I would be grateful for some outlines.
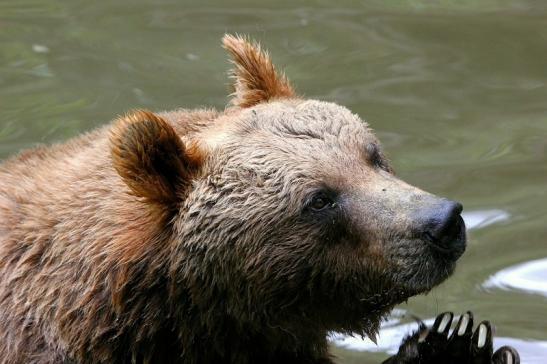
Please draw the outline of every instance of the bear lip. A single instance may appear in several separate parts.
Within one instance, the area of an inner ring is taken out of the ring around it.
[[[424,239],[416,239],[415,242],[420,243],[428,248],[429,252],[425,251],[421,254],[427,255],[427,259],[431,261],[431,266],[426,270],[421,266],[417,266],[396,273],[395,281],[404,281],[401,287],[406,294],[406,297],[402,293],[401,298],[410,298],[410,297],[427,293],[450,277],[456,268],[456,263],[458,259],[463,253],[465,249],[459,248],[450,250],[438,248],[435,244],[429,242]]]

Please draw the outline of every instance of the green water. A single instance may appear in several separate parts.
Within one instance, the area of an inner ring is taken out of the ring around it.
[[[146,108],[157,110],[208,105],[223,108],[227,100],[226,55],[218,44],[224,32],[248,33],[269,48],[276,63],[282,66],[302,95],[342,103],[370,122],[381,138],[401,177],[429,191],[462,201],[471,227],[469,246],[454,277],[427,296],[413,299],[401,309],[427,319],[444,310],[473,310],[479,319],[488,318],[497,325],[497,335],[517,345],[527,363],[547,362],[547,260],[542,260],[524,273],[512,271],[492,284],[485,284],[497,271],[547,257],[547,2],[495,0],[471,1],[432,0],[392,1],[201,1],[106,1],[4,0],[0,1],[0,158],[38,143],[60,141],[104,123],[131,108]],[[386,354],[335,348],[341,363],[379,363]]]

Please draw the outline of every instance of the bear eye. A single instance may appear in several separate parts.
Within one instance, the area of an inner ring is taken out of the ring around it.
[[[374,144],[368,144],[366,147],[366,153],[368,154],[368,158],[372,165],[376,167],[380,167],[382,163],[382,159],[378,146]]]
[[[335,206],[335,204],[333,200],[327,196],[323,194],[319,194],[315,196],[314,196],[311,201],[309,205],[310,208],[315,211],[319,211],[323,210],[327,208],[330,208]]]
[[[378,146],[374,144],[370,144],[365,148],[367,148],[367,152],[370,162],[374,167],[379,168],[388,172],[391,172],[391,169],[387,163],[386,164],[385,158],[382,154]]]

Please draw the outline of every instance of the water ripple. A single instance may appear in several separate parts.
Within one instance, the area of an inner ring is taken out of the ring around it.
[[[462,215],[468,230],[475,229],[483,228],[490,225],[507,221],[510,219],[510,214],[504,210],[496,209],[492,209],[488,210],[480,210],[467,212],[463,212]]]
[[[529,293],[538,294],[547,297],[547,257],[523,263],[506,268],[498,272],[489,278],[483,285],[483,287],[488,289],[495,288],[506,290],[512,290],[523,291]]]

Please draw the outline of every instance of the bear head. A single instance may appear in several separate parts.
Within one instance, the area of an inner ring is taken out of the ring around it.
[[[229,107],[212,120],[187,134],[179,134],[162,116],[142,110],[121,118],[113,128],[111,140],[113,164],[131,191],[168,230],[169,274],[173,295],[190,302],[197,311],[210,313],[204,319],[214,321],[214,315],[228,315],[251,327],[280,327],[289,332],[309,328],[310,332],[331,330],[374,335],[380,321],[395,305],[414,295],[426,292],[447,278],[454,270],[456,261],[465,250],[466,239],[460,204],[428,193],[406,183],[397,177],[379,142],[366,122],[347,109],[334,103],[305,99],[297,95],[285,76],[276,70],[266,52],[242,37],[226,35],[222,42],[233,58],[234,93]]]

